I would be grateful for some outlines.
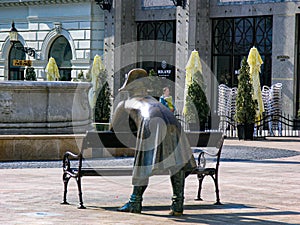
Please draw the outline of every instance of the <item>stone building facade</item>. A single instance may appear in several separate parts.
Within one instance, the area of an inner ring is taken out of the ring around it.
[[[237,21],[242,20],[245,25],[247,19],[256,19],[256,23],[254,27],[254,32],[256,32],[256,41],[243,45],[250,48],[252,44],[258,46],[264,56],[263,70],[261,76],[262,83],[266,85],[271,85],[277,83],[282,83],[282,107],[284,113],[295,116],[299,110],[300,92],[300,81],[299,64],[300,60],[299,43],[300,38],[299,33],[299,25],[300,1],[286,0],[265,0],[261,1],[253,0],[236,1],[232,0],[212,0],[210,3],[210,9],[209,18],[213,28],[213,22],[224,20],[228,21],[230,19]],[[258,40],[259,35],[264,35],[265,41],[264,44]],[[210,65],[217,76],[215,69],[216,65]],[[259,26],[259,19],[266,21]],[[247,36],[252,34],[244,32],[240,34]],[[213,54],[211,57],[213,64],[214,60]],[[233,66],[233,71],[238,66]],[[232,71],[230,75],[235,75]],[[266,29],[269,25],[270,29]],[[211,33],[215,33],[212,29]]]
[[[10,43],[9,34],[13,20],[18,31],[19,41],[23,47],[33,48],[36,53],[35,57],[31,57],[26,54],[17,53],[18,59],[27,59],[32,61],[32,65],[35,69],[39,79],[45,79],[45,68],[50,57],[53,55],[57,62],[65,71],[66,76],[70,79],[76,77],[80,70],[86,70],[90,67],[91,61],[96,54],[102,55],[104,43],[104,12],[92,1],[81,0],[35,1],[0,1],[0,80],[14,80],[13,74],[10,77],[10,71],[17,70],[24,70],[24,68],[15,68],[10,60],[13,48]]]
[[[224,82],[229,86],[236,86],[237,77],[241,58],[247,55],[250,48],[254,45],[260,50],[264,61],[261,76],[262,84],[268,86],[279,82],[283,84],[283,108],[285,113],[295,115],[299,108],[300,88],[300,73],[299,62],[300,58],[299,43],[300,38],[298,34],[299,26],[300,1],[266,0],[262,1],[250,0],[187,0],[184,7],[175,7],[173,2],[183,2],[167,0],[114,0],[111,11],[101,9],[94,0],[26,0],[20,1],[8,0],[0,2],[0,80],[10,80],[10,52],[12,48],[9,39],[9,31],[13,19],[18,30],[21,44],[35,49],[37,54],[35,58],[25,55],[26,59],[31,59],[39,79],[45,79],[45,68],[51,54],[58,54],[60,43],[69,52],[61,61],[61,70],[65,69],[68,79],[75,78],[82,69],[86,74],[91,66],[93,58],[97,54],[102,56],[109,75],[108,79],[113,88],[114,96],[124,80],[124,74],[130,69],[138,66],[149,70],[153,68],[158,72],[166,72],[165,76],[174,83],[173,91],[178,109],[182,108],[185,73],[185,66],[192,50],[198,50],[202,61],[203,70],[207,83],[207,95],[211,103],[212,113],[217,114],[217,85]]]

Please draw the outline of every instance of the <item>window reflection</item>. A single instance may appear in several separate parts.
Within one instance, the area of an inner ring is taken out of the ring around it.
[[[71,47],[68,41],[64,36],[59,36],[53,43],[50,50],[49,54],[49,58],[52,57],[54,58],[56,62],[59,69],[60,76],[60,80],[65,81],[71,81],[71,77],[72,65],[71,63],[72,55]]]
[[[272,16],[266,16],[264,17],[232,18],[218,19],[213,20],[213,41],[212,45],[213,53],[213,72],[215,73],[220,84],[225,84],[230,87],[236,87],[238,82],[238,75],[241,61],[244,56],[248,56],[249,51],[253,46],[257,47],[264,62],[261,68],[260,79],[261,77],[261,85],[271,85],[271,72],[272,40]]]

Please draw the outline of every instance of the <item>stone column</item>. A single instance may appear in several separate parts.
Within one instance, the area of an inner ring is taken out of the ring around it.
[[[282,83],[283,88],[282,91],[282,108],[284,113],[292,115],[294,110],[293,98],[294,82],[295,64],[294,66],[295,58],[295,30],[296,16],[287,14],[275,14],[273,17],[273,32],[272,55],[272,84],[278,83]]]

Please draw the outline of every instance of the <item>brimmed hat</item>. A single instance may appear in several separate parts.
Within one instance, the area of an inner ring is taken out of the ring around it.
[[[148,77],[148,74],[146,70],[140,68],[136,68],[131,70],[130,70],[128,74],[127,78],[124,83],[122,87],[118,90],[121,91],[123,90],[126,89],[126,86],[127,88],[129,84],[138,79]]]

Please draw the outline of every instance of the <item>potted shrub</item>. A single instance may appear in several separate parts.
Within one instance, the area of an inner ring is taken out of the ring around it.
[[[26,71],[25,80],[28,81],[37,81],[37,79],[35,71],[33,67],[27,67],[25,73]]]
[[[256,104],[252,97],[253,93],[253,87],[250,80],[250,68],[246,60],[245,56],[242,61],[242,64],[240,69],[240,73],[238,77],[238,86],[236,100],[236,108],[235,121],[237,122],[238,138],[246,140],[248,139],[253,140],[254,127],[256,111]]]
[[[203,130],[207,127],[208,119],[210,112],[210,108],[208,104],[206,96],[204,91],[205,87],[203,77],[200,71],[197,71],[193,76],[193,80],[191,84],[188,88],[184,113],[186,121],[187,122],[189,123],[190,130]]]
[[[107,81],[107,72],[104,68],[104,70],[101,70],[98,76],[99,81],[101,85],[100,86],[96,93],[97,97],[96,103],[94,108],[92,108],[94,121],[97,130],[101,131],[104,130],[108,130],[109,126],[109,122],[111,113],[111,90]],[[77,75],[78,79],[73,79],[73,81],[82,82],[91,82],[91,78],[90,71],[89,71],[84,75],[83,71],[81,70],[79,74]]]
[[[97,92],[97,99],[94,111],[94,118],[96,125],[96,129],[99,130],[107,130],[109,126],[109,122],[111,113],[111,90],[107,81],[107,72],[106,70],[102,70],[99,75],[101,87]]]
[[[99,92],[98,97],[96,102],[95,111],[95,122],[98,123],[108,123],[110,118],[111,104],[111,99],[110,101],[111,93],[111,92],[107,81],[106,80]]]
[[[296,130],[300,130],[300,108],[297,113],[296,118],[294,120],[294,124],[293,129]]]

